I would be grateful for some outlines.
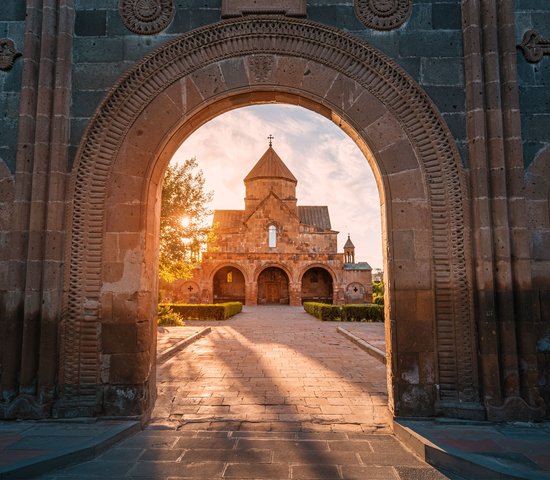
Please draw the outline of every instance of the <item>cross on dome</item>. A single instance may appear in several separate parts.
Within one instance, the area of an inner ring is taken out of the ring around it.
[[[267,137],[269,141],[269,145],[271,148],[272,144],[272,141],[274,138],[275,137],[271,134]]]

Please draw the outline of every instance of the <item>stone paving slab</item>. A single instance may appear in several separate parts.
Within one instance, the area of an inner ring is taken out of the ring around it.
[[[159,396],[152,417],[152,423],[180,428],[211,430],[215,429],[277,431],[347,431],[368,433],[380,430],[390,433],[387,405],[386,369],[336,332],[334,323],[321,322],[305,313],[301,307],[245,307],[242,313],[224,322],[201,322],[200,326],[211,326],[212,333],[187,348],[158,368],[158,386]]]
[[[206,479],[331,479],[378,479],[441,480],[452,478],[436,470],[420,460],[398,442],[392,434],[372,434],[316,433],[314,438],[304,438],[304,432],[180,431],[149,428],[131,438],[126,440],[94,460],[53,472],[40,478],[44,480],[58,480],[71,478],[98,479],[107,476],[124,479],[128,478],[173,479],[195,478]]]
[[[204,327],[193,325],[186,325],[181,327],[169,326],[165,327],[159,326],[157,329],[157,356],[158,356],[168,349],[173,347],[180,342],[201,331]]]
[[[197,479],[233,478],[246,479],[405,479],[410,480],[548,478],[548,426],[475,424],[441,421],[408,422],[398,437],[392,433],[386,411],[385,370],[382,365],[336,332],[335,325],[314,319],[292,307],[276,307],[272,309],[251,309],[215,329],[212,335],[202,338],[159,367],[159,398],[151,425],[87,462],[54,471],[41,477],[23,476],[45,480],[70,479],[138,478]],[[103,439],[105,425],[90,423],[87,430],[53,422],[35,422],[33,435],[24,435],[30,422],[0,422],[0,450],[15,446],[24,446],[28,455],[38,457],[55,445],[80,444],[88,458],[99,453],[102,448],[88,449],[85,442]],[[84,458],[78,452],[68,461],[80,461]],[[444,473],[453,467],[462,474]],[[13,454],[3,465],[13,463]],[[428,465],[424,460],[434,463],[437,468]]]
[[[382,322],[339,322],[337,325],[383,352],[386,353],[385,328],[385,324]]]
[[[211,332],[211,327],[198,328],[174,327],[183,330],[175,333],[179,335],[170,334],[170,336],[162,341],[157,343],[157,364],[163,363],[197,340]]]
[[[370,343],[355,335],[349,331],[342,327],[337,327],[337,331],[367,353],[385,365],[387,363],[385,351],[381,350]]]
[[[487,422],[463,422],[447,419],[419,420],[407,420],[399,419],[394,422],[394,430],[400,440],[424,460],[435,466],[442,466],[451,471],[460,472],[468,478],[476,478],[505,480],[520,479],[537,480],[550,479],[550,422],[535,424],[517,422],[511,423],[494,424]]]
[[[57,422],[53,421],[35,422],[30,421],[18,422],[14,421],[0,423],[0,479],[32,478],[47,470],[73,463],[80,462],[93,458],[122,439],[139,431],[141,427],[139,422],[129,421]]]

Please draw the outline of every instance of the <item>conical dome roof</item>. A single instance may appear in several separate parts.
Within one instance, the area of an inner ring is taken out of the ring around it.
[[[272,147],[270,145],[267,150],[256,164],[244,179],[245,183],[252,180],[263,178],[276,178],[285,179],[297,183],[297,180]]]
[[[350,236],[348,233],[348,238],[345,244],[344,243],[344,248],[354,248],[354,245],[350,238]]]

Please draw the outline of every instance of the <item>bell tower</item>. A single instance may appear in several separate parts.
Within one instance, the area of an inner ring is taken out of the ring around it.
[[[293,213],[297,214],[297,207],[296,190],[297,180],[273,148],[272,144],[273,136],[268,136],[269,144],[268,149],[244,179],[246,189],[245,204],[245,211],[251,213],[268,194],[272,192],[285,203]]]
[[[344,262],[347,263],[355,263],[355,247],[353,243],[350,238],[350,234],[348,234],[348,238],[344,246]]]

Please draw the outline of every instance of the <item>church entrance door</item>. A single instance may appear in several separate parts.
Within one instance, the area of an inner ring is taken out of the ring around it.
[[[280,294],[279,289],[277,284],[272,282],[270,282],[266,284],[267,295],[266,293],[266,303],[271,304],[275,304],[279,303]]]
[[[275,267],[269,267],[261,272],[258,278],[258,304],[289,304],[290,298],[289,299],[288,276],[282,269]]]

